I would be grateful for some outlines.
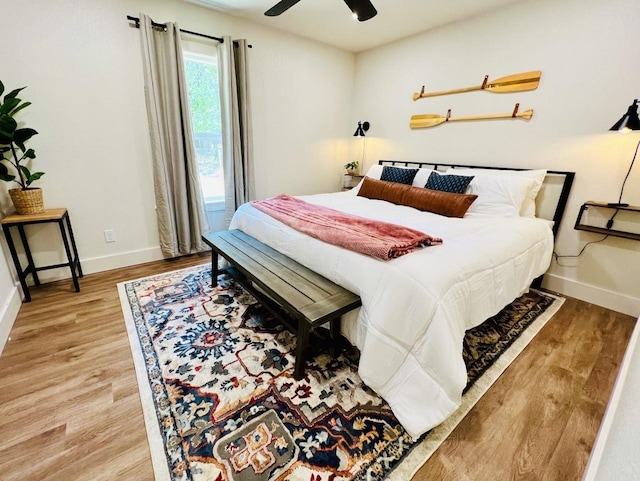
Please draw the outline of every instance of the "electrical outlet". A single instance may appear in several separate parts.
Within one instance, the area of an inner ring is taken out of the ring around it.
[[[111,242],[115,242],[115,233],[113,229],[106,229],[108,230],[104,230],[104,234],[105,242],[109,243]]]

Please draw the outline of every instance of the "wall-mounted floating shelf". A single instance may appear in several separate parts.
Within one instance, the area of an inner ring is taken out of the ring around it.
[[[593,207],[601,209],[608,209],[638,213],[640,213],[640,206],[626,206],[612,205],[603,202],[587,201],[581,207],[574,227],[576,230],[580,230],[629,239],[636,240],[640,240],[640,233],[636,233],[603,227],[594,226],[582,223],[583,214],[587,211],[589,207]]]

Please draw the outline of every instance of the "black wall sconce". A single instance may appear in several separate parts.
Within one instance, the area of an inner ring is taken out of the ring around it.
[[[367,132],[368,131],[370,127],[370,123],[366,121],[359,121],[358,124],[357,128],[354,134],[354,136],[358,137],[365,137],[365,132]]]
[[[640,119],[638,113],[638,99],[635,99],[632,105],[629,106],[627,112],[608,130],[613,131],[618,131],[622,133],[627,133],[631,131],[636,131],[640,130]],[[622,198],[625,185],[634,164],[640,145],[640,140],[637,145],[629,168],[624,179],[620,193],[618,203],[608,203],[608,207],[627,207],[629,203],[622,203]],[[610,220],[608,226],[609,229],[612,223],[612,220]]]

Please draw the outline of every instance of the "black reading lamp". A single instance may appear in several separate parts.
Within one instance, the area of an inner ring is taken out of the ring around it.
[[[614,124],[609,130],[612,131],[618,131],[622,133],[627,133],[634,130],[640,130],[640,119],[638,115],[638,99],[635,99],[632,105],[629,106],[628,110],[619,121]],[[639,141],[629,168],[627,173],[624,179],[620,193],[619,199],[617,203],[608,203],[608,207],[626,207],[630,204],[621,202],[625,185],[634,164],[640,145],[640,141]]]
[[[367,121],[358,121],[358,125],[356,130],[353,136],[356,137],[363,137],[363,145],[361,163],[364,163],[365,152],[366,148],[366,138],[365,133],[370,129],[370,123]]]
[[[370,127],[370,123],[366,121],[363,122],[359,120],[357,128],[354,134],[354,136],[366,137],[365,136],[365,132],[367,132],[368,131]],[[637,112],[636,114],[636,119],[637,117]]]

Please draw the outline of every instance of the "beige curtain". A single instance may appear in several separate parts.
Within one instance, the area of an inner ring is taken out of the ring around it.
[[[247,201],[255,199],[255,190],[249,85],[249,76],[247,59],[248,45],[244,39],[234,41],[229,37],[224,37],[223,42],[218,45],[219,84],[221,100],[223,155],[223,168],[225,180],[225,221],[228,226],[234,213],[239,206]]]
[[[146,102],[152,151],[155,196],[160,245],[164,256],[171,258],[207,249],[201,239],[202,233],[208,231],[203,199],[199,182],[192,133],[179,29],[176,23],[167,23],[165,31],[153,28],[151,18],[140,13],[140,25]]]

